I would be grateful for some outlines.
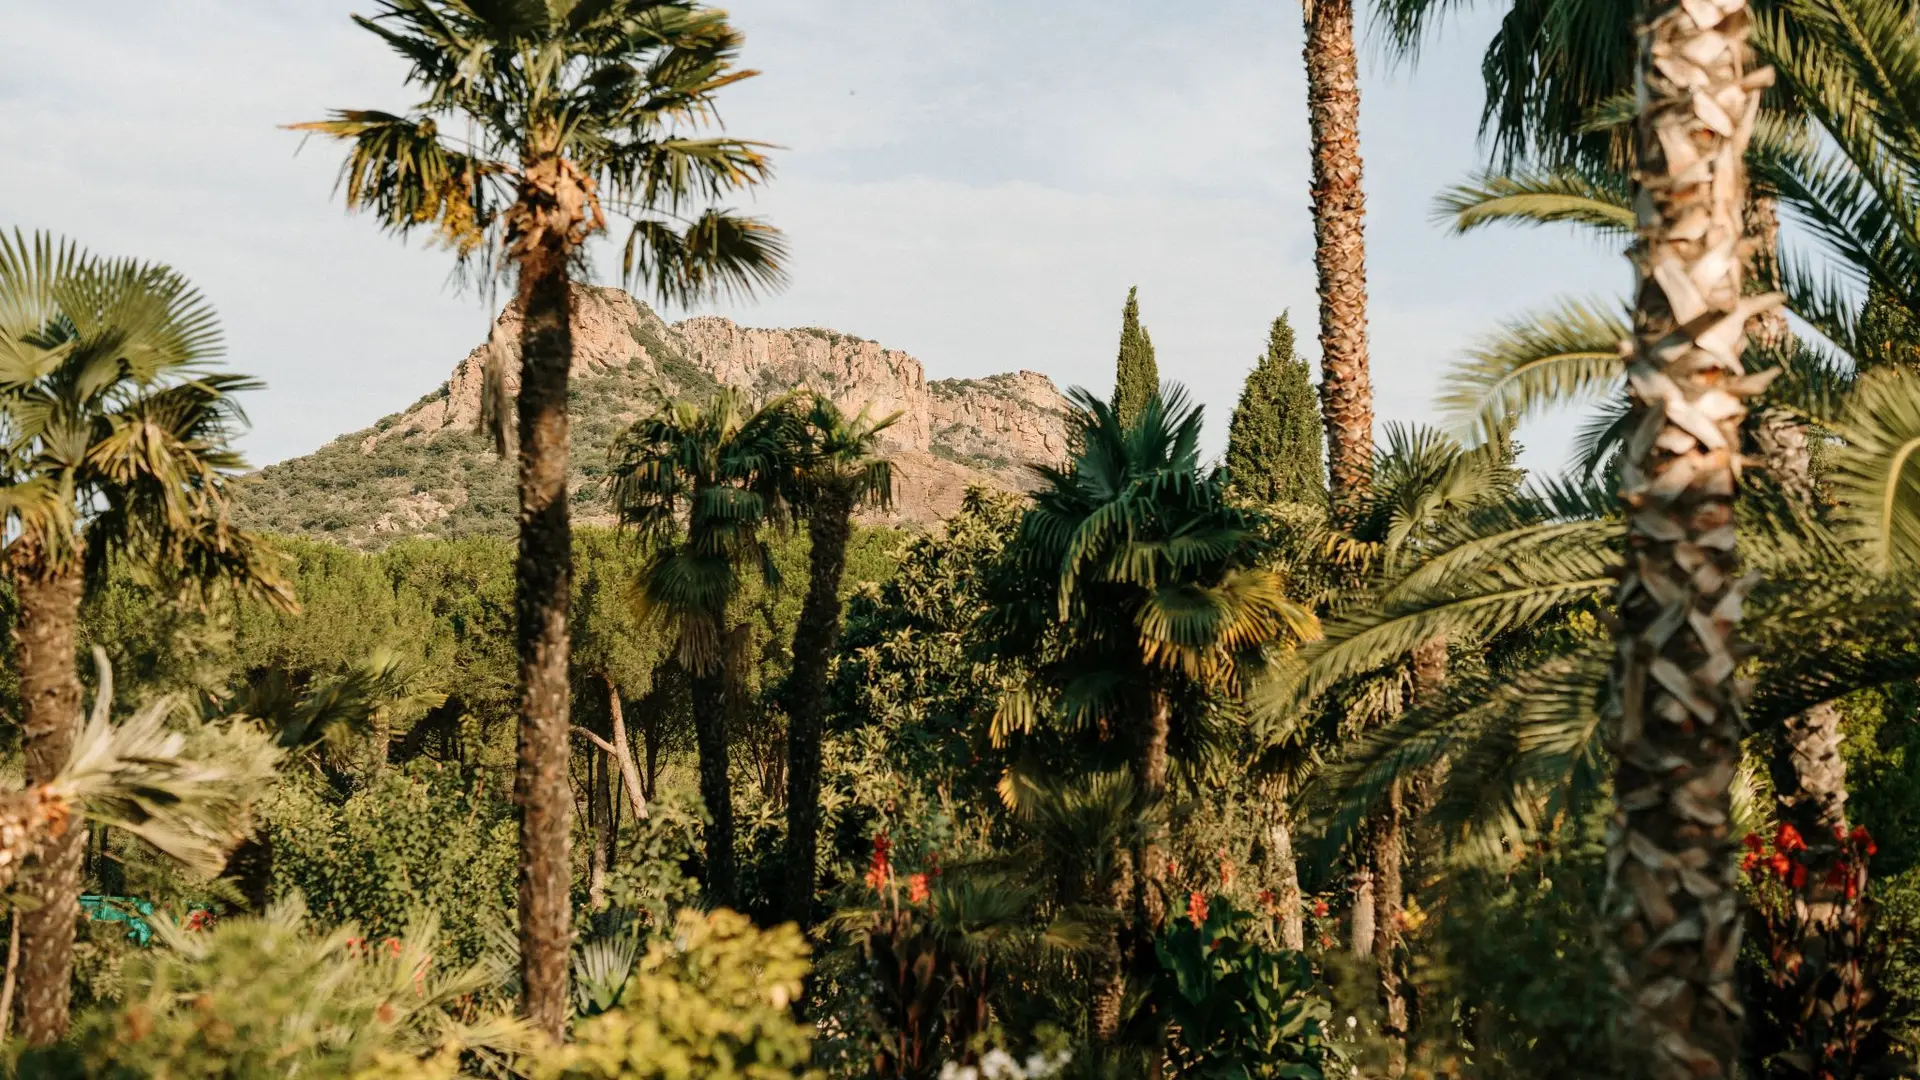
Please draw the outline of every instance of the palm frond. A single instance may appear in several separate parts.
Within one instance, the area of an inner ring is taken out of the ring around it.
[[[1871,564],[1882,571],[1920,566],[1920,374],[1895,367],[1870,373],[1854,388],[1849,406],[1838,428],[1844,441],[1834,449],[1831,482],[1841,505],[1835,511],[1844,533],[1863,548]]]
[[[1635,223],[1624,176],[1610,171],[1569,166],[1554,170],[1528,170],[1503,174],[1483,171],[1464,183],[1444,189],[1434,200],[1433,218],[1461,235],[1493,224],[1535,225],[1568,224],[1583,227],[1609,240],[1630,237]]]
[[[1610,396],[1623,382],[1623,350],[1631,331],[1616,302],[1564,300],[1557,305],[1505,323],[1501,329],[1482,338],[1444,378],[1438,404],[1452,425],[1483,440],[1554,407]]]

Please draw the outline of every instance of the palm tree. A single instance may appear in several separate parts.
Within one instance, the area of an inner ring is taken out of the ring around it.
[[[1335,520],[1346,522],[1365,498],[1373,450],[1373,412],[1368,353],[1364,226],[1365,210],[1359,137],[1359,89],[1352,0],[1303,0],[1306,29],[1305,55],[1312,150],[1312,189],[1316,244],[1315,250],[1323,376],[1321,394],[1328,441],[1331,498]]]
[[[15,589],[20,611],[15,626],[21,686],[26,784],[47,785],[66,766],[81,728],[76,629],[83,592],[116,557],[142,560],[196,582],[230,581],[285,603],[290,600],[259,543],[226,522],[231,480],[245,465],[228,441],[243,418],[232,395],[258,384],[208,367],[221,348],[213,310],[184,279],[160,264],[95,259],[66,241],[0,235],[0,564]],[[31,1044],[50,1042],[66,1029],[83,837],[77,829],[51,841],[25,884],[35,906],[22,916],[21,1032]]]
[[[520,924],[526,1015],[555,1038],[564,1022],[569,938],[568,639],[571,551],[567,488],[570,447],[568,384],[573,352],[570,273],[586,240],[606,227],[607,211],[632,219],[622,264],[629,283],[644,282],[655,295],[679,303],[778,284],[783,250],[776,231],[710,204],[767,180],[771,168],[757,143],[696,135],[712,118],[717,91],[754,73],[734,68],[742,40],[723,12],[686,0],[512,0],[482,4],[453,0],[380,0],[380,14],[355,20],[404,57],[425,98],[406,114],[345,109],[328,120],[295,126],[351,143],[342,178],[349,207],[374,211],[385,228],[401,235],[426,226],[454,250],[461,266],[511,269],[522,314],[517,418],[521,540],[516,568],[521,704],[515,791],[521,810]],[[509,441],[498,389],[505,387],[503,348],[489,355],[490,415],[503,453]]]
[[[1632,257],[1637,273],[1634,331],[1628,365],[1630,439],[1621,457],[1619,495],[1626,512],[1627,557],[1615,599],[1618,624],[1608,714],[1614,724],[1614,815],[1609,834],[1610,898],[1622,960],[1628,1029],[1661,1077],[1734,1076],[1741,1038],[1734,974],[1740,939],[1740,897],[1731,832],[1732,786],[1740,766],[1741,700],[1732,649],[1746,583],[1736,560],[1734,510],[1745,404],[1768,380],[1747,375],[1741,362],[1747,319],[1777,303],[1778,296],[1744,297],[1738,248],[1744,235],[1745,155],[1759,104],[1760,82],[1749,79],[1748,11],[1736,0],[1716,9],[1717,23],[1702,26],[1679,2],[1648,7],[1637,76],[1633,175],[1640,225]]]
[[[613,449],[612,494],[620,519],[658,542],[643,575],[645,607],[667,619],[677,630],[677,659],[691,679],[701,793],[707,810],[705,888],[710,902],[724,906],[737,902],[734,824],[728,763],[730,748],[727,719],[731,681],[726,655],[728,605],[738,591],[742,569],[755,569],[771,582],[779,578],[762,535],[763,527],[781,520],[787,512],[784,494],[794,488],[800,422],[789,395],[750,411],[740,390],[723,386],[704,406],[685,400],[666,401],[632,427]]]
[[[1123,747],[1148,808],[1161,807],[1169,790],[1170,749],[1206,741],[1177,703],[1205,694],[1238,695],[1249,667],[1259,667],[1268,646],[1318,635],[1315,616],[1288,596],[1283,576],[1262,564],[1261,515],[1228,499],[1224,471],[1199,466],[1200,409],[1175,385],[1155,395],[1132,424],[1123,425],[1108,404],[1076,388],[1069,396],[1075,407],[1072,445],[1080,448],[1065,468],[1036,467],[1043,483],[1013,545],[1007,570],[1014,576],[990,616],[1002,646],[1045,657],[1036,671],[1070,730],[1097,732]],[[1144,835],[1132,855],[1133,898],[1130,930],[1136,966],[1151,961],[1151,938],[1165,920],[1164,826]],[[1042,702],[1024,685],[1005,693],[992,723],[999,737],[1035,728]]]
[[[848,417],[828,398],[815,394],[806,419],[806,436],[793,506],[807,518],[810,540],[808,588],[795,632],[792,669],[783,692],[788,716],[788,830],[786,842],[786,916],[804,927],[811,924],[819,824],[823,726],[829,666],[838,640],[841,621],[840,589],[854,508],[866,504],[889,505],[892,493],[891,463],[878,455],[880,434],[898,420],[899,413],[875,420],[866,408]]]

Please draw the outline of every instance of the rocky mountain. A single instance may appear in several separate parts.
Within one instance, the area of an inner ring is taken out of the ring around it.
[[[897,470],[893,511],[869,515],[872,521],[927,526],[953,512],[970,484],[1023,490],[1031,484],[1030,464],[1059,462],[1065,455],[1067,402],[1047,377],[1027,370],[980,379],[926,380],[919,360],[868,340],[824,329],[753,330],[713,316],[670,324],[620,289],[582,288],[576,291],[572,385],[574,514],[577,521],[606,523],[612,520],[603,484],[609,447],[618,435],[649,408],[656,393],[700,398],[729,383],[762,397],[803,385],[829,395],[847,410],[870,402],[876,414],[902,414],[883,439]],[[488,346],[483,344],[458,363],[446,382],[402,412],[385,417],[369,429],[342,436],[311,454],[268,467],[249,480],[237,517],[249,527],[322,538],[365,549],[410,536],[512,535],[517,505],[513,463],[497,456],[477,429]],[[507,351],[507,387],[517,386],[519,313],[508,310],[492,335]]]

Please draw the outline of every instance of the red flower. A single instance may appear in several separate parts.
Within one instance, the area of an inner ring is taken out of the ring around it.
[[[1793,867],[1793,863],[1789,856],[1782,852],[1777,852],[1766,861],[1776,876],[1784,880],[1789,876]]]
[[[1865,853],[1870,856],[1877,854],[1877,846],[1866,827],[1862,825],[1856,825],[1850,835],[1850,839],[1857,844],[1863,844]]]
[[[1761,862],[1760,857],[1757,852],[1750,851],[1743,856],[1740,865],[1742,872],[1752,872]]]
[[[883,887],[891,878],[892,874],[890,860],[891,841],[886,832],[880,832],[874,836],[869,870],[865,876],[865,881],[868,886],[877,890]]]
[[[1208,917],[1208,904],[1206,896],[1200,890],[1191,891],[1187,915],[1193,926],[1198,929],[1205,923]]]
[[[1261,890],[1258,895],[1257,899],[1260,904],[1267,907],[1272,907],[1276,902],[1276,894],[1271,890]]]
[[[1806,845],[1801,835],[1791,823],[1782,823],[1779,828],[1775,840],[1775,846],[1781,851],[1787,852],[1805,850]]]
[[[1327,903],[1323,900],[1316,900],[1313,911],[1316,917],[1326,917],[1329,911]]]
[[[924,873],[914,873],[909,879],[908,901],[917,904],[926,900],[930,894],[928,883],[928,875]]]
[[[1741,845],[1751,852],[1759,852],[1763,846],[1763,842],[1757,834],[1750,832],[1742,838]]]

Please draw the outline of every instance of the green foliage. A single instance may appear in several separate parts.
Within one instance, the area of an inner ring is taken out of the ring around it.
[[[1612,1027],[1619,1005],[1607,964],[1600,903],[1605,854],[1597,818],[1563,831],[1543,853],[1497,870],[1462,869],[1448,876],[1424,907],[1435,915],[1414,941],[1414,981],[1421,1014],[1412,1052],[1434,1070],[1487,1080],[1530,1080],[1545,1076],[1606,1080],[1635,1074],[1617,1064]]]
[[[1146,329],[1140,322],[1136,286],[1131,288],[1123,312],[1123,320],[1116,369],[1116,378],[1111,407],[1123,426],[1130,425],[1161,387],[1152,341]]]
[[[1295,352],[1294,333],[1284,312],[1271,326],[1267,351],[1247,378],[1230,423],[1225,463],[1234,492],[1262,503],[1324,504],[1327,496],[1323,450],[1323,433],[1317,392],[1312,385],[1308,365]]]
[[[1195,892],[1186,917],[1173,917],[1154,945],[1163,970],[1156,995],[1174,1032],[1172,1056],[1176,1075],[1207,1080],[1320,1080],[1339,1059],[1328,1038],[1329,1003],[1318,993],[1312,967],[1301,954],[1270,948],[1254,916],[1223,899]]]
[[[264,807],[274,854],[274,888],[277,895],[304,894],[317,916],[331,924],[355,923],[373,938],[404,932],[408,912],[427,906],[443,914],[445,956],[461,964],[474,963],[486,950],[486,921],[515,907],[516,822],[503,790],[490,791],[480,779],[425,763],[406,770],[388,769],[337,804],[310,784],[288,783]]]
[[[1058,647],[1045,648],[1037,687],[1010,686],[994,719],[994,733],[1001,738],[1034,730],[1044,692],[1058,694],[1062,720],[1069,729],[1136,734],[1147,717],[1146,697],[1182,689],[1237,692],[1244,669],[1259,670],[1267,647],[1318,635],[1314,615],[1288,595],[1286,580],[1264,563],[1264,515],[1226,499],[1226,473],[1199,465],[1200,412],[1176,386],[1163,395],[1156,393],[1130,426],[1105,404],[1077,389],[1071,398],[1081,409],[1073,436],[1079,451],[1065,469],[1039,468],[1044,484],[1023,520],[991,619],[1001,648],[1039,656],[1048,634],[1062,635]],[[1181,709],[1173,742],[1191,762],[1205,744],[1198,709]]]
[[[528,1071],[533,1080],[783,1080],[821,1076],[809,1068],[811,1028],[795,1021],[788,1009],[799,996],[808,969],[807,946],[794,926],[759,931],[743,916],[720,909],[709,914],[682,912],[672,939],[653,942],[623,994],[620,1007],[580,1023],[570,1044],[535,1056]]]
[[[257,538],[232,528],[225,511],[244,461],[230,443],[244,418],[235,395],[259,387],[257,381],[213,367],[223,348],[213,306],[184,278],[167,266],[128,259],[100,259],[47,234],[26,235],[0,233],[0,476],[0,534],[11,573],[51,574],[84,563],[91,581],[100,582],[108,560],[127,556],[191,583],[225,582],[276,597],[280,586]]]
[[[352,1077],[379,1064],[389,1076],[409,1075],[396,1070],[451,1046],[499,1054],[521,1048],[527,1042],[518,1024],[496,1018],[463,1025],[454,1016],[456,1002],[484,986],[485,975],[436,952],[435,919],[415,916],[398,939],[370,944],[351,927],[319,932],[309,925],[304,908],[294,899],[259,917],[224,919],[209,932],[188,933],[162,922],[159,929],[166,946],[146,951],[128,963],[125,998],[115,1006],[84,1015],[65,1043],[23,1054],[15,1064],[20,1078],[124,1080],[218,1077],[228,1080],[262,1080],[290,1076]]]

